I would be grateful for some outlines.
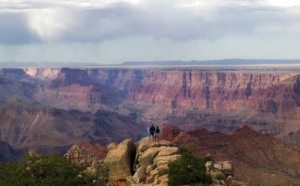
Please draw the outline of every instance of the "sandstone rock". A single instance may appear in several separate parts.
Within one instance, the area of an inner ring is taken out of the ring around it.
[[[231,186],[233,181],[233,177],[230,175],[226,178],[226,182],[227,186]]]
[[[107,152],[106,148],[105,148],[98,144],[99,145],[93,145],[90,143],[86,141],[84,142],[80,142],[72,146],[69,151],[65,154],[65,157],[70,161],[74,163],[81,164],[87,167],[92,167],[97,163],[101,163],[103,158],[106,156]]]
[[[153,160],[152,158],[154,158],[160,150],[159,146],[160,147],[172,146],[175,145],[171,142],[163,140],[161,140],[158,142],[157,142],[150,140],[144,140],[142,141],[141,141],[137,148],[137,151],[134,164],[133,166],[133,170],[136,171],[139,166],[140,165],[144,165],[146,166],[151,164]],[[151,148],[153,150],[147,151],[147,150]],[[142,163],[139,162],[142,161]]]
[[[151,170],[150,175],[152,177],[156,177],[158,174],[158,169],[156,169],[152,171]]]
[[[140,166],[135,173],[133,177],[133,180],[137,183],[146,183],[147,176],[146,173],[146,166]]]
[[[215,167],[213,168],[221,171],[223,170],[223,163],[221,162],[214,162],[213,166]]]
[[[151,148],[150,148],[146,151],[140,156],[139,155],[138,161],[141,167],[142,166],[148,166],[154,163],[153,162],[153,161],[156,156],[162,149],[161,147],[153,147]]]
[[[226,184],[224,180],[220,180],[220,184],[223,186],[226,186]]]
[[[206,171],[209,172],[212,170],[213,170],[213,162],[211,161],[207,161],[205,165],[206,167]]]
[[[116,143],[110,143],[107,147],[108,151],[112,150],[117,148],[118,144]]]
[[[153,147],[168,146],[173,146],[173,143],[169,141],[163,140],[161,140],[158,142],[151,140],[143,140],[143,142],[142,140],[138,146],[137,151],[140,154],[144,152],[150,148]]]
[[[231,161],[223,161],[223,170],[222,170],[225,175],[233,175],[233,171],[235,171],[233,169],[233,165]]]
[[[110,169],[110,182],[115,185],[119,185],[124,183],[124,179],[127,184],[126,180],[126,176],[127,177],[132,175],[132,161],[133,161],[136,148],[132,139],[127,139],[125,140],[119,144],[118,144],[116,148],[110,148],[110,149],[105,159],[104,158],[104,163],[108,165]]]
[[[166,156],[157,157],[159,158],[155,159],[154,163],[157,165],[161,165],[166,163],[164,162],[168,162],[173,161],[179,158],[181,155],[177,154],[174,155]]]
[[[156,167],[155,165],[150,165],[148,166],[147,166],[146,170],[146,174],[150,175],[150,172],[154,170]]]
[[[149,184],[153,183],[155,180],[155,176],[151,175],[147,177],[146,183]]]
[[[147,176],[145,180],[146,184],[156,185],[160,185],[167,184],[168,179],[165,175],[161,178],[158,173],[164,169],[168,169],[168,163],[175,160],[180,156],[179,153],[178,147],[174,147],[173,143],[168,141],[162,140],[160,142],[156,142],[151,140],[144,140],[138,145],[137,150],[135,164],[136,173],[135,177],[138,177],[138,174],[141,174],[140,170],[144,170],[141,172]],[[136,184],[140,184],[142,179],[135,178]]]
[[[169,156],[174,154],[178,154],[179,152],[179,148],[177,147],[165,147],[161,149],[161,150],[154,159],[155,162],[157,158],[164,156]]]
[[[154,185],[163,186],[167,186],[168,184],[168,175],[162,175],[162,176],[157,178],[154,182]]]

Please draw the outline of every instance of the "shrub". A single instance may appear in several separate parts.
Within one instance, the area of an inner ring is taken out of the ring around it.
[[[162,176],[163,175],[168,174],[169,171],[168,168],[162,168],[158,169],[158,177]]]
[[[98,166],[97,164],[96,171],[96,175],[95,173],[94,178],[95,182],[94,180],[95,185],[100,186],[106,186],[109,180],[109,167],[107,165],[99,164]]]
[[[216,174],[216,178],[219,180],[225,180],[226,178],[226,177],[222,171],[217,171]]]
[[[181,157],[178,159],[168,164],[169,168],[169,179],[168,184],[169,186],[173,186],[189,184],[203,183],[206,184],[206,183],[210,184],[212,181],[211,176],[207,174],[206,173],[205,163],[203,159],[198,157],[194,157],[191,152],[185,149],[180,149],[180,151]]]
[[[210,156],[206,156],[202,159],[206,162],[209,161],[213,161],[213,158]]]
[[[12,186],[16,185],[19,186],[28,185],[37,186],[41,185],[46,186],[67,185],[87,185],[85,186],[94,185],[106,185],[108,178],[108,167],[101,167],[97,168],[97,172],[99,171],[100,174],[93,175],[85,171],[85,167],[71,163],[65,157],[55,154],[50,156],[42,155],[33,155],[25,154],[25,163],[5,163],[0,164],[0,185]]]

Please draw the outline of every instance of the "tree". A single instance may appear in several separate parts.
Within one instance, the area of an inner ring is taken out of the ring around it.
[[[198,157],[194,157],[192,153],[189,151],[185,149],[180,149],[181,157],[178,159],[168,164],[169,168],[169,179],[168,184],[169,186],[173,186],[189,184],[194,184],[199,183],[210,184],[212,181],[211,176],[206,173],[205,161],[202,158]]]
[[[96,170],[97,174],[92,174],[86,171],[85,167],[71,163],[65,157],[55,154],[49,156],[43,155],[33,155],[25,154],[25,163],[0,163],[0,185],[9,186],[50,186],[63,185],[67,186],[80,185],[103,185],[107,183],[108,179],[108,168],[105,166],[99,165]]]

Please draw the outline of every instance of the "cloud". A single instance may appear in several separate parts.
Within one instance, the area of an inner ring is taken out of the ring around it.
[[[64,32],[65,33],[69,32],[68,28],[72,26],[72,21],[68,16],[68,15],[65,11],[58,9],[45,9],[41,10],[34,10],[27,14],[27,25],[30,31],[31,31],[37,35],[41,40],[46,41],[54,41],[60,39],[60,38]]]
[[[298,25],[300,19],[299,12],[299,7],[294,7],[291,0],[287,7],[281,7],[280,1],[275,2],[258,0],[254,1],[246,0],[215,0],[211,1],[197,0],[189,0],[185,1],[173,0],[157,1],[136,0],[126,1],[108,0],[104,1],[62,0],[54,1],[46,0],[42,1],[38,0],[24,1],[19,0],[19,3],[14,4],[10,1],[6,0],[0,6],[2,10],[0,17],[1,33],[0,41],[4,43],[49,42],[53,42],[57,41],[64,42],[100,42],[106,40],[117,38],[136,37],[150,37],[156,39],[167,39],[179,41],[201,39],[207,39],[212,40],[229,36],[266,33],[270,31],[287,33],[291,32],[295,34],[300,31]]]
[[[128,60],[155,60],[180,59],[184,60],[245,57],[249,58],[253,57],[274,58],[283,56],[281,43],[285,43],[285,58],[300,56],[296,49],[300,47],[298,43],[300,36],[300,4],[292,0],[283,1],[279,0],[171,0],[54,0],[1,0],[0,7],[0,61],[88,61],[106,63],[110,61],[117,62]]]

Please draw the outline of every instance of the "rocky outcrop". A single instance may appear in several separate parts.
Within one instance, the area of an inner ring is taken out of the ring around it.
[[[175,160],[180,156],[178,147],[174,146],[174,144],[168,141],[160,141],[158,142],[150,140],[143,140],[138,146],[134,166],[135,173],[134,174],[131,181],[132,184],[140,184],[163,185],[167,185],[168,180],[166,175],[161,172],[167,173],[168,167],[168,163]]]
[[[169,125],[164,126],[164,127],[161,134],[160,138],[165,140],[172,141],[178,136],[181,131],[179,128],[169,124]]]
[[[141,185],[145,184],[152,185],[167,185],[168,178],[167,175],[168,167],[168,163],[175,160],[180,156],[178,147],[174,146],[173,142],[165,141],[161,141],[157,142],[152,140],[144,140],[139,143],[135,145],[131,139],[127,139],[119,144],[114,143],[107,145],[108,153],[103,163],[109,166],[110,172],[110,185],[118,186],[125,185]]]
[[[127,183],[126,179],[127,177],[132,175],[133,173],[132,167],[135,154],[136,150],[136,148],[132,139],[126,139],[119,144],[113,143],[108,145],[108,153],[105,159],[104,158],[104,163],[109,166],[110,171],[109,175],[110,179],[110,185],[118,186],[121,185],[126,185]]]
[[[98,164],[102,163],[103,159],[106,157],[107,153],[107,149],[99,144],[93,145],[90,143],[86,141],[85,141],[74,144],[65,155],[66,158],[70,161],[74,163],[83,165],[87,167],[94,167],[94,165],[98,163]]]

